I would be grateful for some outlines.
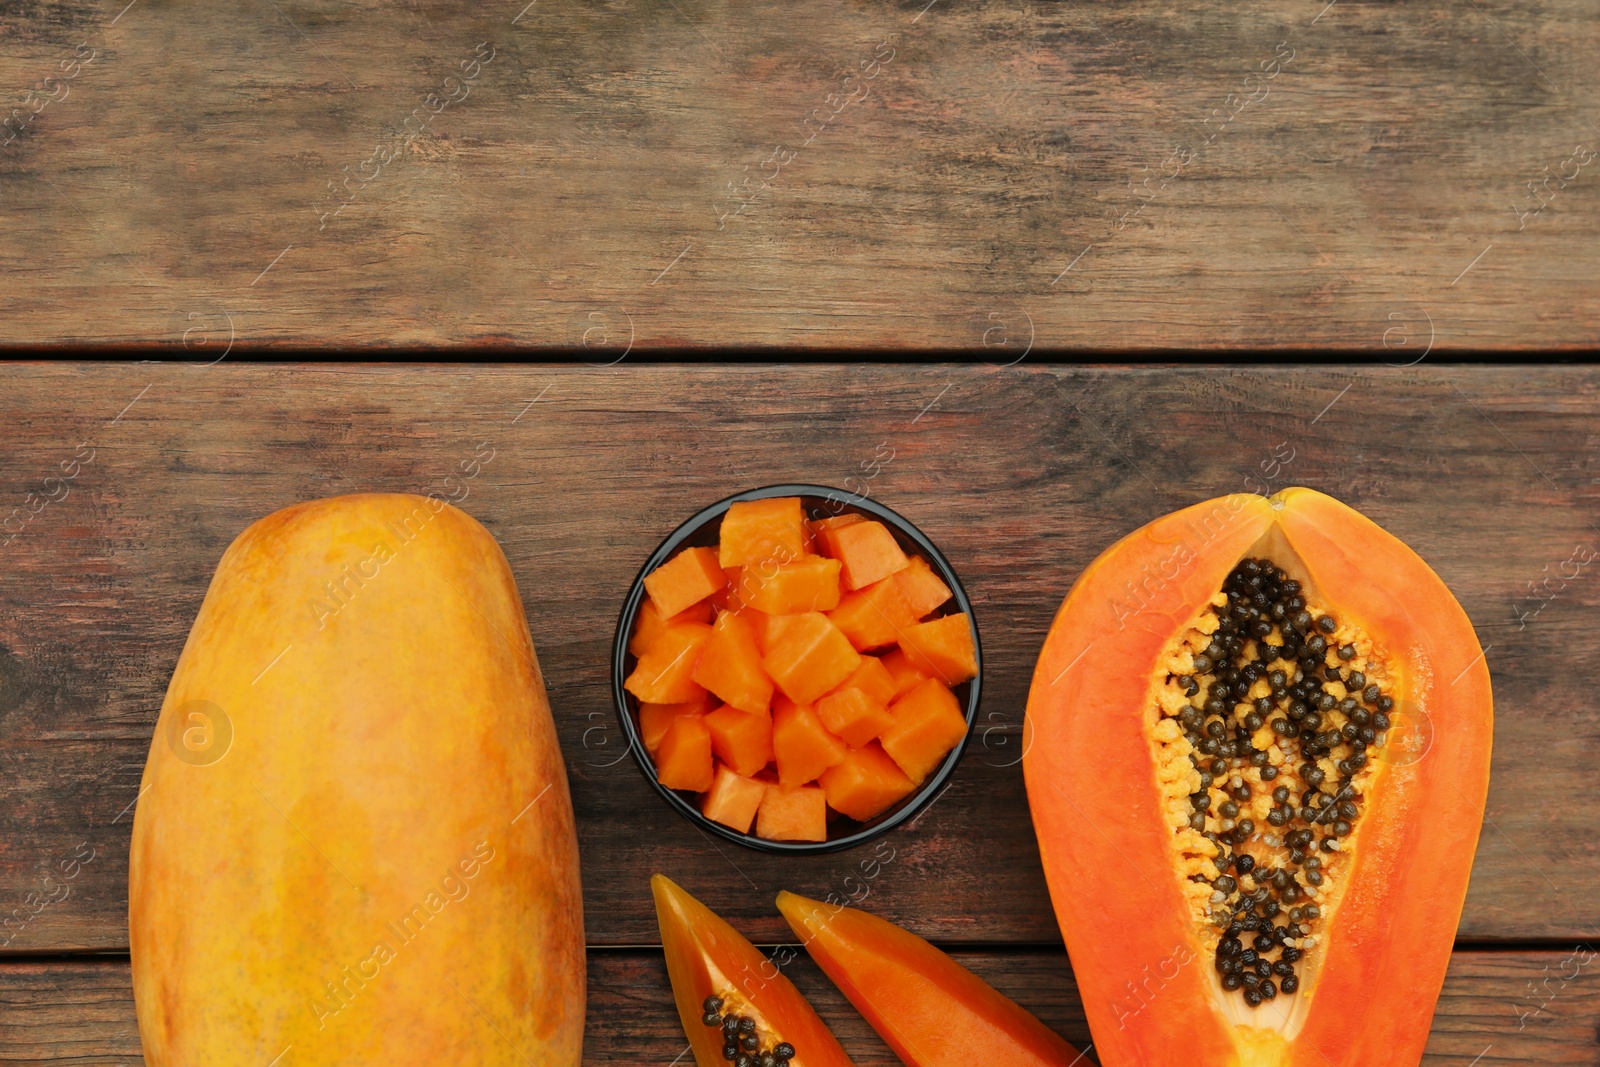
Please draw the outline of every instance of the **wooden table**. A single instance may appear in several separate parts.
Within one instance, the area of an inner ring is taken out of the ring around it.
[[[0,369],[0,519],[75,455],[79,474],[0,549],[0,906],[15,908],[62,857],[83,860],[69,897],[31,918],[0,955],[0,1063],[126,1064],[139,1058],[127,961],[126,882],[131,807],[164,688],[218,557],[251,520],[297,500],[354,491],[425,491],[483,444],[494,453],[462,504],[499,538],[516,573],[549,686],[579,819],[591,981],[590,1063],[671,1063],[684,1046],[668,993],[646,881],[665,871],[764,945],[789,940],[771,900],[780,887],[815,896],[866,889],[865,906],[944,945],[1082,1047],[1090,1039],[1046,895],[1017,762],[1025,694],[1046,627],[1075,575],[1111,540],[1165,511],[1221,493],[1306,483],[1348,500],[1415,547],[1461,598],[1488,650],[1498,706],[1493,785],[1469,896],[1427,1063],[1599,1063],[1600,980],[1583,961],[1600,938],[1600,780],[1593,763],[1600,716],[1587,683],[1600,675],[1596,578],[1587,570],[1532,594],[1580,546],[1596,546],[1600,373],[1582,368],[1386,366],[1287,369],[811,366],[733,367],[608,367],[13,366]],[[986,678],[978,725],[948,790],[918,822],[887,837],[895,858],[863,884],[857,853],[783,859],[713,842],[661,802],[620,745],[606,672],[616,609],[637,567],[664,534],[701,505],[743,488],[789,480],[861,489],[906,514],[940,544],[966,582],[985,637]],[[790,970],[862,1065],[892,1065],[893,1057],[803,957]],[[1292,453],[1270,483],[1262,462]]]
[[[1409,4],[1276,0],[1252,4],[1011,0],[981,4],[915,0],[619,0],[585,5],[536,0],[329,3],[325,0],[57,0],[0,8],[0,91],[15,102],[0,135],[0,344],[107,342],[179,348],[209,358],[233,345],[584,345],[599,362],[635,347],[760,345],[1001,350],[1332,347],[1381,353],[1593,346],[1600,329],[1600,84],[1592,77],[1600,26],[1593,0],[1421,0]]]

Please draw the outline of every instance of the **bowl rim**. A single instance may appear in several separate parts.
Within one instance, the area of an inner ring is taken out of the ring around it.
[[[861,494],[813,483],[783,483],[759,487],[730,495],[696,512],[668,534],[646,560],[631,583],[618,618],[612,649],[611,675],[613,703],[637,766],[657,793],[696,827],[752,849],[779,854],[819,854],[853,848],[883,835],[921,814],[942,791],[971,738],[979,707],[983,669],[981,642],[975,614],[959,577],[943,553],[916,525],[889,507]],[[956,612],[965,613],[972,633],[977,673],[964,684],[968,689],[964,710],[967,729],[960,741],[915,791],[886,815],[880,815],[847,834],[820,842],[776,841],[742,833],[706,817],[682,795],[658,782],[654,764],[644,745],[624,684],[628,655],[627,644],[645,594],[643,580],[709,523],[723,515],[733,503],[786,496],[817,498],[839,506],[836,515],[853,508],[881,520],[913,542],[951,590]]]

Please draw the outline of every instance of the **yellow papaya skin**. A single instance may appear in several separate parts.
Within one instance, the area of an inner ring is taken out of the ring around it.
[[[436,498],[372,493],[314,501],[282,510],[251,525],[224,553],[178,663],[163,705],[141,785],[130,856],[130,937],[137,1012],[145,1059],[153,1067],[320,1067],[324,1065],[572,1067],[580,1063],[585,1005],[585,959],[575,823],[550,708],[514,580],[497,542],[476,520]]]

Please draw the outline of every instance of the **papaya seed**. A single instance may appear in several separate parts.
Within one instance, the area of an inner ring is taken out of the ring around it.
[[[1170,674],[1160,714],[1177,718],[1192,767],[1188,811],[1177,819],[1181,832],[1209,842],[1216,878],[1190,873],[1192,881],[1211,883],[1196,901],[1207,926],[1219,930],[1215,961],[1226,978],[1241,935],[1250,936],[1257,960],[1239,963],[1243,976],[1223,986],[1266,998],[1298,989],[1298,978],[1266,992],[1261,980],[1293,978],[1293,961],[1276,951],[1299,953],[1314,941],[1309,932],[1322,910],[1310,902],[1326,880],[1321,859],[1339,854],[1362,812],[1351,792],[1392,724],[1393,699],[1384,693],[1358,635],[1343,629],[1336,616],[1307,603],[1303,586],[1270,560],[1245,558],[1230,572],[1210,610],[1212,620],[1182,639],[1174,660],[1185,672]],[[1256,791],[1272,794],[1269,806],[1255,800]],[[1275,926],[1273,920],[1283,912],[1287,925]]]

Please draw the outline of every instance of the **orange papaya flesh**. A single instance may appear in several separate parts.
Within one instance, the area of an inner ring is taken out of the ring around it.
[[[774,617],[748,606],[741,606],[736,613],[746,621],[755,640],[757,649],[764,655],[769,643],[768,633],[773,629],[773,618],[783,618],[783,616]]]
[[[914,556],[909,558],[909,565],[894,575],[895,581],[914,616],[919,619],[925,617],[948,601],[952,594],[949,588],[922,557]]]
[[[750,713],[731,706],[724,706],[706,715],[704,722],[711,736],[712,749],[716,756],[741,776],[753,776],[767,766],[774,758],[773,743],[773,718],[767,711]]]
[[[842,687],[816,700],[815,710],[818,717],[829,731],[853,747],[863,746],[877,737],[895,721],[884,704],[861,689],[849,686]]]
[[[741,612],[723,611],[719,616],[692,672],[693,681],[731,705],[746,712],[763,713],[769,708],[774,689],[772,681],[763,670],[760,651],[751,622]]]
[[[712,627],[701,623],[686,623],[665,628],[646,651],[638,657],[635,668],[624,682],[624,687],[642,702],[655,703],[680,703],[704,698],[706,690],[693,680],[693,674],[701,653],[712,634]]]
[[[857,667],[840,685],[839,689],[854,688],[859,689],[872,697],[881,704],[888,705],[899,695],[899,688],[895,679],[879,658],[872,656],[862,656]]]
[[[894,696],[898,697],[928,678],[928,675],[913,664],[902,649],[897,648],[881,657],[881,661],[894,683]]]
[[[741,611],[744,606],[738,592],[743,575],[743,567],[723,567],[726,584],[706,601],[716,613],[724,610]]]
[[[975,676],[977,672],[976,651],[969,618],[964,612],[905,627],[899,634],[900,645],[911,663],[924,672],[939,679],[949,686],[954,686]]]
[[[653,756],[671,725],[680,715],[704,715],[710,708],[709,700],[702,699],[679,703],[665,704],[649,703],[641,704],[639,713],[640,735],[648,752]]]
[[[785,563],[770,562],[742,567],[738,583],[737,595],[742,604],[770,614],[790,614],[812,611],[828,611],[838,606],[841,594],[839,561],[810,555]]]
[[[842,760],[821,774],[818,780],[825,793],[829,806],[850,817],[862,821],[870,820],[912,792],[916,785],[883,750],[875,741],[863,747],[850,749]]]
[[[647,597],[641,602],[635,630],[629,641],[628,650],[637,657],[643,654],[667,628],[686,623],[711,623],[713,619],[713,605],[710,599],[697,602],[671,618],[663,618],[653,600]]]
[[[718,553],[721,567],[745,566],[774,560],[784,563],[799,559],[806,550],[806,530],[801,498],[785,497],[735,502],[730,507],[720,523]]]
[[[644,578],[644,586],[662,618],[671,618],[723,589],[727,580],[718,562],[717,551],[704,547],[692,547],[683,550]]]
[[[703,796],[701,810],[709,818],[742,833],[747,833],[755,820],[765,794],[769,788],[768,784],[739,774],[725,764],[717,767],[711,787]]]
[[[1469,619],[1439,577],[1408,547],[1357,512],[1323,494],[1296,487],[1268,499],[1244,494],[1210,501],[1159,519],[1108,548],[1078,579],[1054,621],[1037,664],[1028,703],[1024,770],[1044,869],[1102,1064],[1107,1067],[1175,1061],[1202,1067],[1352,1067],[1419,1063],[1449,959],[1479,833],[1488,783],[1493,711],[1487,666]],[[1285,967],[1244,982],[1246,949]]]
[[[654,754],[658,781],[666,788],[699,792],[710,788],[714,780],[714,762],[711,733],[705,723],[706,716],[691,713],[675,717],[663,735]]]
[[[930,679],[915,687],[888,708],[892,721],[878,736],[879,743],[912,781],[919,784],[967,734],[967,722],[959,703],[950,690],[937,680]]]
[[[836,607],[827,612],[828,617],[846,636],[857,650],[867,650],[892,645],[899,641],[904,630],[917,622],[917,616],[907,603],[900,587],[892,577],[843,596]]]
[[[836,687],[857,668],[860,657],[843,633],[823,613],[805,613],[789,617],[779,631],[768,630],[769,646],[761,661],[766,672],[786,696],[797,703],[809,703]]]
[[[1080,1053],[1031,1014],[924,939],[870,913],[780,892],[777,905],[811,956],[904,1063],[912,1067],[969,1067],[976,1064],[1005,1064],[1023,1067],[1072,1067],[1082,1061]]]
[[[827,730],[810,705],[799,705],[780,695],[775,702],[773,712],[772,744],[779,781],[785,787],[796,787],[815,780],[822,772],[842,761],[848,750],[844,742]]]
[[[802,521],[800,532],[802,556],[811,556],[818,555],[814,533],[810,521]]]
[[[845,512],[838,515],[809,520],[806,526],[814,539],[821,539],[825,531],[867,520],[860,512]]]
[[[732,1056],[724,1058],[724,1019],[752,1019],[757,1040],[756,1058],[782,1044],[790,1045],[792,1067],[852,1067],[850,1059],[806,999],[764,954],[706,906],[659,873],[651,881],[668,973],[680,1018],[698,1067],[726,1067]]]
[[[908,567],[909,561],[893,535],[883,523],[873,520],[842,525],[834,525],[820,531],[819,541],[826,555],[842,564],[841,577],[846,588],[854,590],[878,582]]]
[[[772,840],[821,842],[827,839],[827,805],[824,790],[817,786],[786,787],[780,784],[768,786],[759,806],[756,823],[758,836]]]

